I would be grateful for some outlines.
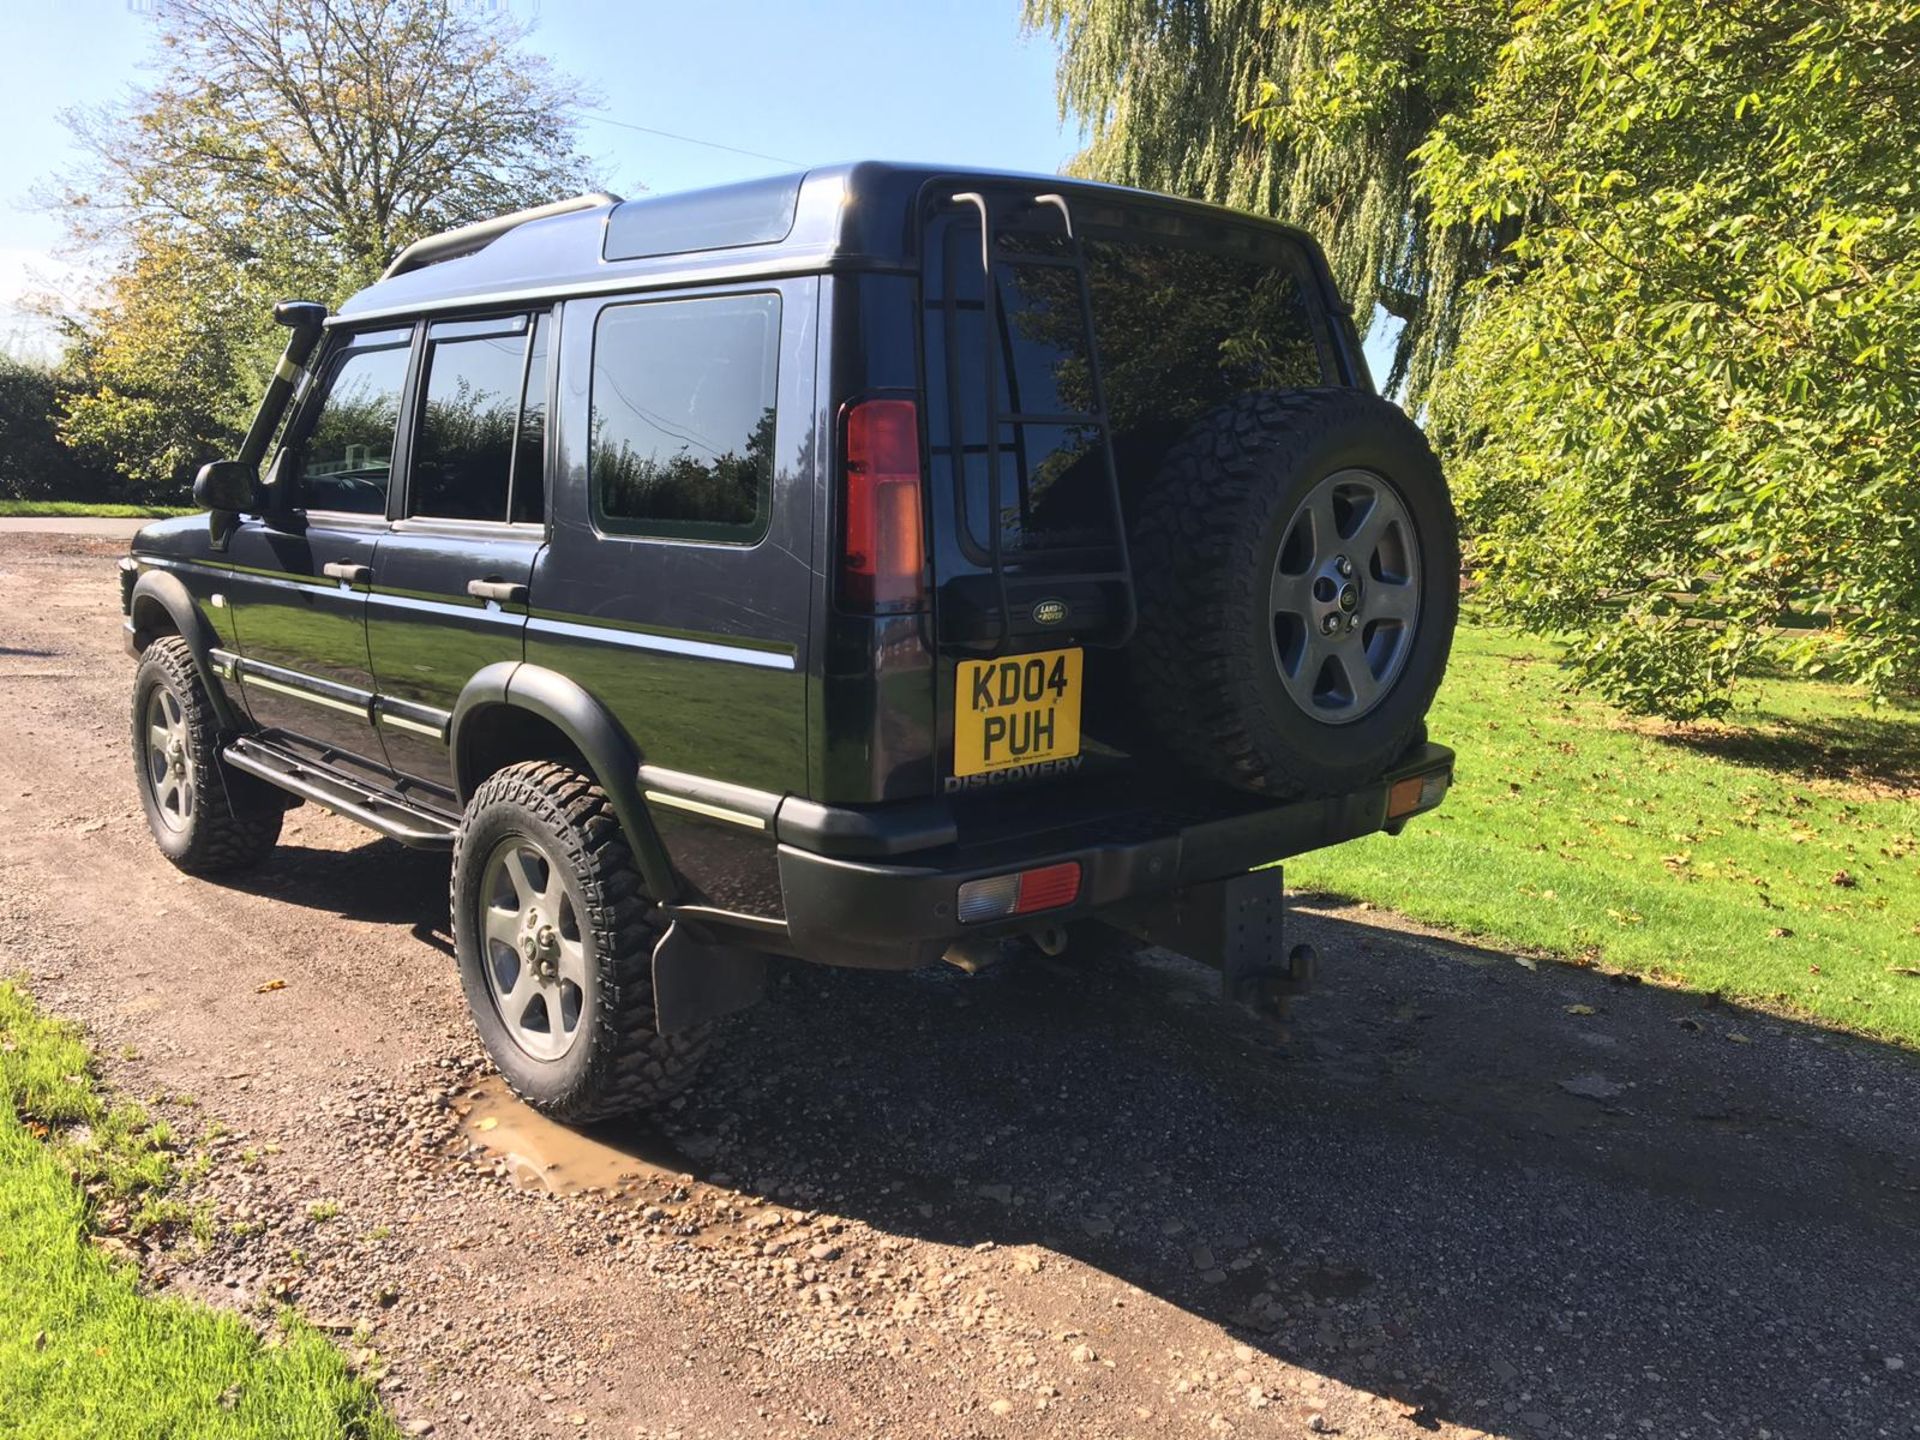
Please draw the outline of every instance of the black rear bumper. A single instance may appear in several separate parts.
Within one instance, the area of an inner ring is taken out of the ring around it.
[[[777,849],[791,948],[802,957],[827,963],[875,968],[908,968],[932,962],[957,938],[1016,934],[1099,914],[1116,906],[1235,876],[1298,854],[1400,826],[1414,815],[1437,806],[1451,781],[1454,757],[1449,748],[1429,743],[1412,752],[1376,783],[1348,794],[1249,808],[1198,819],[1152,808],[1112,807],[1078,820],[1069,807],[1023,832],[963,824],[934,848],[876,858],[829,854],[784,840]],[[963,925],[956,916],[956,892],[965,882],[1068,861],[1081,865],[1080,895],[1071,905],[1000,921]],[[839,828],[873,836],[875,812],[848,812],[860,818]],[[1390,818],[1388,806],[1397,786],[1403,801]],[[1417,788],[1424,800],[1408,809],[1404,799]]]

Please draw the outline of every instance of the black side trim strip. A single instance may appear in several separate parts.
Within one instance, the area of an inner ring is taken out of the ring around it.
[[[421,704],[379,694],[375,700],[375,717],[377,721],[416,733],[428,734],[445,744],[452,718],[451,712]]]
[[[372,692],[242,656],[237,659],[238,672],[243,684],[251,680],[283,693],[292,692],[298,697],[355,712],[370,720],[370,707],[374,698]]]
[[[644,763],[637,771],[642,791],[650,802],[727,823],[771,833],[783,797],[772,793]]]

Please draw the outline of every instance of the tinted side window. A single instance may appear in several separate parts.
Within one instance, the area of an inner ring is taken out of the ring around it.
[[[300,452],[300,496],[308,509],[384,515],[396,432],[409,355],[409,332],[396,331],[359,337],[332,364],[320,408]]]
[[[765,531],[773,465],[776,369],[780,318],[778,295],[753,294],[616,305],[602,311],[596,323],[590,395],[589,450],[595,520],[609,531],[745,543],[755,540]]]
[[[519,409],[528,352],[527,320],[524,316],[505,322],[457,322],[429,328],[420,416],[412,448],[408,514],[423,517],[500,521],[507,520]]]

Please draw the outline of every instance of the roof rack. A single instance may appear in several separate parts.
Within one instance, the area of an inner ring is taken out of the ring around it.
[[[380,278],[386,280],[444,261],[476,253],[510,231],[525,223],[558,215],[620,203],[621,197],[608,192],[596,191],[499,216],[421,239],[409,245],[397,255]]]

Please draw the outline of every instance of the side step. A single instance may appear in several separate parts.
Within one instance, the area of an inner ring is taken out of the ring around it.
[[[455,827],[449,821],[410,804],[395,795],[370,789],[254,738],[240,738],[222,752],[226,763],[370,828],[381,835],[414,848],[451,850]]]

